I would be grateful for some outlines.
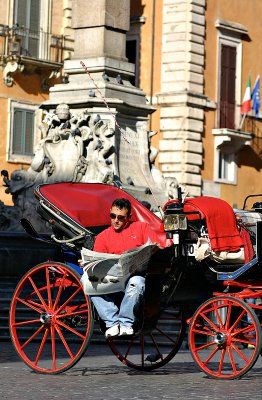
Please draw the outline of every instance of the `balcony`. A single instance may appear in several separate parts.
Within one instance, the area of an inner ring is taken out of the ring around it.
[[[42,79],[42,83],[43,91],[47,83],[50,78],[57,78],[62,74],[63,61],[69,57],[74,48],[68,46],[68,41],[70,45],[70,40],[62,35],[56,35],[41,31],[37,32],[27,30],[16,25],[11,27],[4,25],[0,25],[0,64],[3,70],[3,80],[5,84],[10,87],[13,85],[14,75],[23,72],[29,74],[37,73],[41,75]]]

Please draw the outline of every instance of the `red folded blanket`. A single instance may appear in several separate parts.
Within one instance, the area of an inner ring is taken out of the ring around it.
[[[210,241],[213,251],[218,252],[224,251],[235,252],[239,251],[243,244],[241,237],[236,225],[236,221],[233,209],[228,203],[223,200],[207,196],[202,196],[202,197],[186,199],[185,202],[185,211],[192,211],[192,209],[201,212],[201,216],[206,219],[207,228]]]

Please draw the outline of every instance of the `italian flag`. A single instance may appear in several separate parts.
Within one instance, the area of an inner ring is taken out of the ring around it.
[[[249,75],[247,85],[246,87],[244,96],[241,107],[241,114],[247,114],[251,109],[251,80]]]

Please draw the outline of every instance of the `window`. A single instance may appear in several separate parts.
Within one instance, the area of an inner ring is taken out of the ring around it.
[[[222,44],[221,47],[221,61],[220,72],[221,70],[220,79],[220,93],[219,112],[220,110],[219,122],[220,128],[224,128],[235,129],[235,109],[236,105],[235,94],[236,67],[236,48],[234,47]]]
[[[218,128],[238,129],[240,124],[241,118],[240,107],[241,109],[241,79],[242,57],[242,36],[247,35],[248,31],[243,25],[229,21],[217,20],[215,25],[218,30],[218,74],[217,78],[218,84],[218,90],[217,97],[218,101],[217,124]]]
[[[44,60],[50,60],[50,29],[52,4],[52,0],[14,0],[10,20],[9,25],[14,27],[15,38],[15,42],[19,41],[20,47],[19,51],[22,56],[26,56],[32,58],[36,58]]]
[[[40,0],[15,0],[14,19],[14,23],[17,24],[18,28],[16,32],[20,41],[21,50],[20,51],[21,55],[23,55],[35,58],[39,58],[39,51],[40,29]]]
[[[217,129],[212,129],[212,133],[214,136],[215,153],[214,166],[214,181],[222,181],[223,183],[236,184],[237,182],[237,167],[235,162],[236,154],[243,146],[251,144],[252,136],[251,134],[230,129],[226,128],[221,128]]]
[[[22,104],[15,102],[11,102],[10,119],[10,127],[9,142],[8,161],[14,162],[29,163],[31,162],[34,150],[35,133],[35,111],[37,107],[32,105]]]
[[[139,82],[138,65],[139,65],[138,61],[139,53],[139,46],[138,48],[139,43],[137,39],[135,38],[134,38],[126,41],[126,56],[129,62],[134,64],[135,66],[135,76],[130,78],[130,82],[135,86],[138,86]]]
[[[218,128],[211,129],[214,136],[214,149],[215,153],[214,166],[214,180],[220,182],[231,184],[237,184],[237,167],[235,161],[236,153],[245,145],[250,143],[251,135],[239,131],[241,116],[241,77],[242,55],[242,37],[248,34],[246,27],[238,23],[230,21],[217,20],[215,25],[218,30],[218,73],[217,77],[218,85],[217,99],[218,104],[216,124]]]
[[[140,45],[141,27],[145,22],[145,17],[139,17],[131,16],[130,25],[130,29],[127,33],[126,40],[126,56],[129,62],[135,64],[135,76],[130,78],[130,82],[137,87],[139,87],[140,81],[140,76],[139,78],[140,72]]]
[[[221,180],[233,183],[235,182],[235,159],[234,154],[226,154],[219,150],[218,159],[218,165],[219,163],[218,172],[218,179]]]

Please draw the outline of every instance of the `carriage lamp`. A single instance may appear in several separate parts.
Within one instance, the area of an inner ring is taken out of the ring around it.
[[[163,220],[164,228],[165,231],[171,231],[182,230],[186,230],[187,228],[187,218],[185,214],[181,213],[179,214],[169,214],[165,215]]]

